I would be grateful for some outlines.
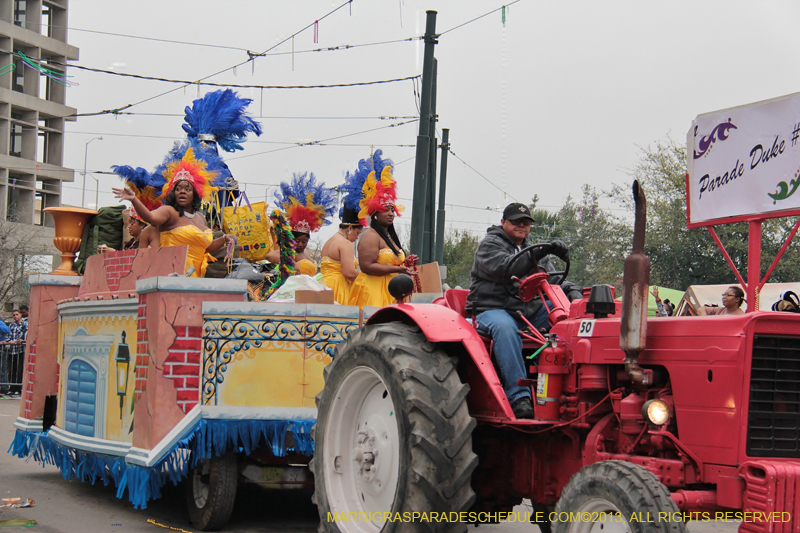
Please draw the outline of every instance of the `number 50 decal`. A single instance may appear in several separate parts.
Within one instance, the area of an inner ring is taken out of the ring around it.
[[[593,333],[594,326],[596,321],[594,320],[582,320],[580,324],[578,333],[578,337],[592,337]]]

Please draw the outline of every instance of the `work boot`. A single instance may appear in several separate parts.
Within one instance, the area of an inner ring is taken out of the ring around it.
[[[520,398],[513,403],[512,408],[514,414],[517,419],[530,419],[534,418],[534,411],[532,403],[531,398],[527,396],[523,396],[525,397]]]

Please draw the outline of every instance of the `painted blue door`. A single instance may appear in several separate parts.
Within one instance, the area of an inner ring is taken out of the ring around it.
[[[65,412],[65,430],[77,434],[91,437],[95,437],[95,416],[97,371],[87,362],[80,360],[73,360],[68,368],[67,379],[67,388]]]

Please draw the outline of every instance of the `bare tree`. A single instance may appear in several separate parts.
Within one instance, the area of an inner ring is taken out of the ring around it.
[[[322,248],[324,244],[321,238],[318,234],[314,234],[314,237],[310,239],[308,244],[306,248],[306,253],[314,262],[319,263],[321,260],[321,254]]]
[[[49,272],[51,264],[51,251],[42,241],[38,233],[39,227],[18,223],[8,220],[0,220],[0,303],[12,302],[16,305],[27,302],[30,294],[30,288],[27,283],[28,275],[37,273]]]

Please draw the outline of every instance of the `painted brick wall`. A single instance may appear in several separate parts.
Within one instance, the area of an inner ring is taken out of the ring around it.
[[[138,295],[137,341],[135,375],[135,400],[139,401],[146,386],[150,356],[149,353],[149,345],[146,327],[146,303],[144,295]]]
[[[129,273],[137,250],[133,249],[109,254],[105,254],[104,262],[109,289],[114,292],[119,288],[120,278]]]
[[[25,387],[24,395],[25,409],[24,408],[25,418],[30,419],[32,418],[31,414],[33,402],[34,373],[36,358],[36,342],[34,341],[28,348],[27,368],[28,372],[27,381]]]
[[[126,275],[130,272],[137,250],[128,250],[116,252],[110,252],[103,255],[103,270],[100,274],[106,277],[108,286],[110,291],[115,291],[119,288],[120,278]],[[81,285],[78,295],[79,299],[87,294],[87,282],[85,281]]]
[[[200,392],[200,378],[202,366],[202,327],[192,326],[174,326],[177,337],[168,351],[168,356],[165,362],[164,376],[174,381],[177,394],[177,402],[185,414],[198,404]]]

